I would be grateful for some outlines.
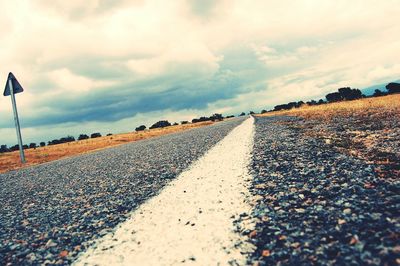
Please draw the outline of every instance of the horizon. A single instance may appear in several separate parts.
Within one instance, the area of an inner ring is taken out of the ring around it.
[[[168,120],[172,123],[221,112],[224,116],[271,108],[276,105],[293,101],[319,99],[341,87],[349,87],[363,89],[399,80],[400,65],[397,61],[400,26],[397,21],[398,9],[395,1],[334,1],[282,2],[256,1],[250,4],[239,1],[177,1],[170,3],[159,1],[94,1],[84,2],[76,1],[20,1],[0,3],[0,8],[9,12],[0,17],[0,37],[2,41],[0,75],[3,86],[9,71],[13,72],[25,91],[16,96],[24,143],[47,141],[69,135],[76,137],[80,134],[130,132],[143,123],[148,127],[159,120]],[[16,139],[10,97],[0,97],[0,144],[15,145]]]

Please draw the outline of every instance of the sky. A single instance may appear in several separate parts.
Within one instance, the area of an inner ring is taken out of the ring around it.
[[[214,0],[86,0],[20,0],[10,1],[0,0],[0,82],[6,83],[8,72],[12,71],[26,91],[16,95],[24,143],[45,141],[69,135],[77,137],[81,133],[89,134],[94,132],[109,133],[128,132],[142,124],[149,125],[166,118],[171,122],[189,120],[195,117],[217,113],[227,115],[272,108],[278,104],[296,100],[321,99],[326,94],[344,86],[363,88],[400,79],[400,24],[398,18],[400,11],[400,0],[279,0]],[[10,97],[0,96],[0,144],[15,145],[16,138]]]

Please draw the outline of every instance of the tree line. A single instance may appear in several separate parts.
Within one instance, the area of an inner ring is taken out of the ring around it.
[[[338,88],[337,92],[328,93],[325,97],[326,100],[322,99],[317,100],[312,100],[305,102],[301,101],[295,102],[290,102],[286,104],[280,104],[275,106],[273,110],[270,110],[270,112],[274,111],[289,110],[293,108],[298,108],[305,104],[310,106],[336,102],[343,101],[347,101],[359,99],[367,97],[358,89],[348,87]],[[385,86],[386,91],[378,89],[375,90],[373,94],[368,97],[377,97],[384,96],[390,94],[400,93],[400,83],[395,83],[391,82]],[[266,113],[266,110],[262,110],[261,113]]]

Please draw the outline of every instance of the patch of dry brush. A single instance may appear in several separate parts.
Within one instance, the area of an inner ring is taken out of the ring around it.
[[[29,149],[25,151],[27,163],[23,166],[20,162],[19,155],[19,151],[4,153],[0,153],[0,173],[25,167],[39,164],[60,159],[90,152],[114,146],[120,145],[124,143],[136,141],[173,133],[212,124],[214,123],[210,121],[191,124],[187,124],[154,129],[143,131],[106,136],[92,139],[81,140],[67,143],[36,148],[37,149]]]

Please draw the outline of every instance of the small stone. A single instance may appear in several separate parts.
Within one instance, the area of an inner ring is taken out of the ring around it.
[[[262,252],[262,256],[265,257],[267,257],[271,255],[271,252],[268,250],[263,250]]]
[[[349,208],[347,208],[343,210],[343,214],[347,215],[351,214],[351,209]]]

